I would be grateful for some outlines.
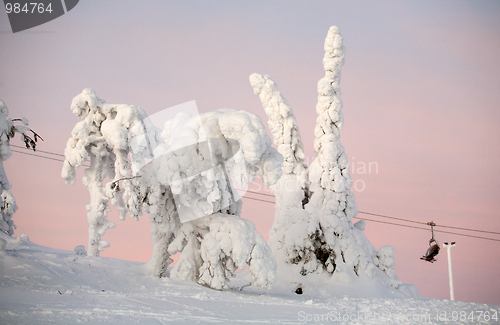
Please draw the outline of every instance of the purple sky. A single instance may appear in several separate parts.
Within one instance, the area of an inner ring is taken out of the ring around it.
[[[51,22],[24,32],[11,34],[6,12],[0,9],[0,96],[10,108],[10,117],[28,117],[31,127],[44,137],[40,150],[62,153],[76,120],[69,108],[72,98],[88,86],[107,102],[139,105],[149,114],[194,99],[201,112],[227,107],[250,110],[267,121],[259,100],[250,87],[247,77],[254,72],[270,74],[295,110],[309,160],[315,156],[312,147],[315,119],[316,83],[322,76],[323,41],[330,25],[339,25],[347,51],[341,84],[345,121],[341,141],[355,170],[352,176],[357,185],[354,189],[360,210],[424,222],[432,220],[438,224],[500,232],[500,126],[500,3],[496,1],[414,1],[284,2],[185,1],[181,4],[167,1],[82,1],[69,13]],[[4,164],[19,208],[13,219],[18,227],[15,236],[26,232],[36,244],[70,250],[87,241],[86,205],[90,197],[81,182],[82,169],[76,186],[65,185],[59,174],[63,163],[14,153]],[[446,251],[442,250],[437,263],[429,264],[418,259],[427,249],[430,232],[367,221],[366,234],[377,249],[384,245],[395,247],[396,273],[402,281],[417,285],[423,297],[449,298]],[[500,242],[436,233],[437,241],[457,241],[453,255],[456,300],[500,304],[500,284],[497,270],[500,266]],[[152,249],[148,219],[119,221],[115,212],[109,218],[118,224],[103,237],[112,244],[102,255],[146,262]],[[275,212],[271,204],[245,199],[243,216],[253,221],[266,239]],[[359,173],[358,168],[373,162],[371,173]],[[480,236],[500,238],[492,234],[472,233]],[[17,137],[11,144],[23,145]]]

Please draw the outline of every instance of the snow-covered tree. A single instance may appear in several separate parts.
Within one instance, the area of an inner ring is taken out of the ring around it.
[[[252,223],[240,217],[242,203],[233,184],[245,188],[259,172],[267,186],[274,184],[281,175],[281,156],[271,146],[271,142],[260,119],[249,112],[232,109],[221,109],[193,117],[185,113],[180,113],[172,120],[167,121],[162,136],[164,142],[154,150],[155,158],[143,170],[138,179],[144,201],[152,222],[153,254],[149,264],[149,271],[157,276],[166,276],[171,255],[181,252],[179,259],[170,275],[183,280],[194,281],[220,290],[228,288],[228,277],[238,268],[243,269],[248,264],[255,285],[266,286],[274,281],[276,265],[271,251]]]
[[[28,149],[36,150],[36,144],[39,138],[40,139],[44,140],[36,133],[28,127],[28,121],[26,118],[18,119],[12,119],[8,118],[9,111],[5,103],[0,99],[0,189],[1,193],[0,210],[1,217],[0,224],[0,231],[12,236],[16,227],[12,219],[13,215],[17,209],[17,206],[15,200],[10,191],[11,185],[7,178],[5,170],[2,163],[9,158],[12,153],[10,147],[10,140],[14,137],[16,133],[20,133],[22,141],[23,141]],[[15,125],[17,124],[14,122],[21,122],[22,124]]]
[[[276,199],[275,217],[269,235],[269,244],[279,265],[286,265],[279,270],[290,274],[290,267],[297,268],[296,273],[301,273],[307,263],[315,260],[314,254],[315,248],[309,240],[309,216],[303,205],[308,202],[309,189],[308,170],[304,160],[305,156],[298,126],[291,107],[279,91],[275,82],[267,75],[254,74],[250,75],[250,82],[256,94],[258,94],[268,117],[268,124],[279,152],[284,157],[283,168],[283,175],[277,183],[270,187]]]
[[[274,82],[267,76],[253,74],[250,79],[254,92],[258,94],[269,118],[269,124],[279,151],[285,158],[284,176],[279,183],[295,184],[274,189],[276,200],[276,218],[270,233],[269,241],[278,262],[278,274],[300,287],[301,279],[299,275],[304,276],[314,273],[329,273],[334,282],[351,283],[361,276],[371,278],[376,275],[396,288],[401,283],[394,274],[393,251],[386,246],[377,253],[372,245],[363,233],[364,221],[353,224],[352,220],[358,213],[354,195],[350,188],[352,184],[347,156],[340,142],[340,131],[343,126],[342,105],[340,87],[341,68],[344,63],[345,50],[338,27],[332,26],[329,31],[324,44],[325,54],[323,60],[325,75],[318,83],[318,102],[316,106],[317,118],[316,122],[314,148],[317,154],[308,171],[303,161],[303,148],[295,119],[289,105],[279,92]]]
[[[100,239],[107,229],[112,228],[116,225],[106,219],[110,209],[108,205],[109,200],[119,208],[120,219],[124,219],[128,211],[136,219],[140,213],[141,205],[132,181],[132,164],[141,162],[144,158],[151,157],[151,141],[160,138],[154,127],[145,125],[146,114],[140,107],[120,104],[109,104],[97,97],[96,93],[91,89],[87,88],[74,98],[71,105],[71,110],[81,121],[76,124],[68,141],[65,151],[65,159],[61,175],[67,184],[74,184],[76,180],[75,169],[83,164],[90,158],[90,167],[86,169],[83,183],[88,188],[90,195],[90,204],[86,205],[89,228],[88,255],[99,256],[99,252],[109,246],[108,242]],[[114,180],[103,185],[106,177]]]
[[[107,229],[114,227],[113,223],[107,220],[109,198],[120,208],[120,219],[128,212],[136,218],[145,210],[152,222],[153,253],[148,266],[149,272],[157,276],[166,276],[172,255],[181,252],[178,262],[170,275],[180,279],[193,281],[221,290],[228,287],[228,276],[238,268],[242,269],[248,265],[255,285],[266,286],[275,280],[276,265],[271,251],[252,223],[240,217],[242,203],[233,185],[233,181],[243,188],[253,181],[259,172],[267,186],[274,184],[281,177],[282,156],[273,148],[260,118],[248,112],[231,109],[222,109],[193,117],[186,113],[180,113],[173,119],[166,122],[163,132],[153,126],[142,110],[137,106],[108,104],[98,98],[93,90],[87,89],[74,98],[71,107],[74,114],[82,119],[74,128],[66,148],[62,176],[67,183],[75,184],[75,168],[81,166],[90,156],[90,168],[86,169],[83,181],[89,190],[92,201],[87,206],[89,226],[88,255],[98,256],[100,251],[110,244],[100,239]],[[103,184],[106,177],[112,178],[111,182]],[[146,166],[144,158],[153,158]]]

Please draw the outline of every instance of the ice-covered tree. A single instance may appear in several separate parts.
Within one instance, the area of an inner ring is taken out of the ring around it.
[[[88,256],[99,256],[99,252],[109,246],[108,242],[100,239],[107,229],[112,228],[116,225],[107,219],[107,215],[110,209],[108,205],[109,200],[119,208],[120,219],[124,219],[127,212],[136,218],[140,214],[141,204],[132,180],[132,163],[140,163],[145,158],[150,157],[151,140],[159,139],[159,134],[155,134],[156,130],[152,127],[145,125],[146,114],[140,107],[120,104],[109,104],[97,97],[96,93],[91,89],[87,88],[74,98],[71,105],[71,110],[81,121],[76,124],[68,141],[65,151],[65,159],[61,175],[67,184],[74,184],[76,180],[75,168],[80,166],[90,159],[90,167],[86,169],[83,183],[88,188],[90,195],[90,204],[86,205],[89,227]],[[114,181],[103,184],[107,176]]]
[[[5,103],[0,99],[0,189],[1,193],[0,210],[1,217],[0,224],[0,231],[12,236],[16,227],[12,219],[13,215],[17,209],[17,206],[15,200],[10,191],[11,185],[7,177],[5,170],[2,163],[9,158],[12,153],[10,147],[10,140],[14,137],[16,133],[20,134],[22,140],[28,149],[36,150],[36,146],[38,139],[43,139],[36,133],[28,127],[28,121],[26,118],[18,119],[8,119],[9,111]],[[21,122],[22,124],[17,124],[14,122]]]
[[[266,287],[275,280],[275,262],[271,251],[252,223],[240,217],[242,203],[234,187],[246,187],[259,173],[267,185],[273,185],[281,176],[281,156],[271,146],[271,142],[260,119],[249,112],[232,109],[220,109],[195,117],[180,112],[173,120],[167,121],[162,136],[164,142],[155,149],[153,161],[143,169],[139,179],[141,191],[152,222],[153,254],[148,264],[150,272],[157,276],[166,276],[168,266],[171,262],[170,256],[180,252],[179,260],[169,275],[183,280],[194,281],[220,290],[228,288],[228,277],[238,268],[243,269],[248,265],[255,285]]]
[[[147,265],[150,273],[160,277],[168,275],[167,268],[172,261],[169,256],[181,252],[179,259],[171,274],[175,278],[194,281],[221,290],[228,287],[228,276],[238,268],[243,269],[248,265],[255,285],[266,287],[275,280],[276,265],[270,249],[250,221],[240,218],[242,202],[233,186],[233,182],[244,188],[260,174],[267,185],[273,185],[281,175],[282,156],[273,148],[260,118],[248,112],[231,109],[222,109],[193,117],[186,113],[180,113],[173,119],[166,122],[163,131],[154,127],[141,109],[137,106],[108,104],[98,98],[93,90],[87,89],[74,98],[71,107],[74,114],[82,119],[74,128],[66,148],[62,176],[67,183],[75,183],[75,168],[81,166],[90,156],[90,168],[86,169],[83,181],[89,190],[92,201],[87,206],[89,226],[89,255],[98,256],[100,251],[110,244],[100,239],[107,229],[114,227],[113,223],[107,220],[109,198],[120,208],[120,219],[128,212],[136,218],[145,210],[152,222],[153,253],[150,261]],[[103,185],[106,177],[113,180]],[[144,158],[153,158],[145,165]]]
[[[324,44],[325,54],[323,60],[325,75],[318,83],[318,101],[316,106],[317,118],[316,122],[314,148],[317,154],[307,171],[303,161],[303,151],[297,125],[290,107],[277,89],[276,85],[269,77],[255,74],[250,77],[254,92],[258,94],[269,118],[269,124],[279,151],[284,156],[289,168],[284,167],[285,173],[284,177],[279,183],[288,182],[296,186],[282,186],[274,191],[276,198],[276,219],[270,233],[269,241],[278,262],[285,261],[278,265],[279,274],[300,287],[301,279],[298,275],[305,276],[312,273],[329,273],[334,282],[351,283],[359,276],[372,278],[376,275],[384,281],[397,288],[401,283],[394,274],[393,251],[386,246],[377,253],[363,233],[364,221],[353,224],[352,220],[358,213],[354,195],[350,188],[352,184],[347,156],[340,142],[340,131],[343,126],[342,105],[340,87],[341,68],[344,63],[345,50],[338,27],[332,26],[329,31]]]
[[[305,156],[300,134],[292,108],[281,94],[275,82],[267,75],[255,74],[250,75],[250,82],[256,94],[258,94],[268,117],[268,124],[274,138],[274,142],[278,149],[279,153],[283,155],[283,175],[277,183],[270,187],[276,199],[275,217],[269,235],[269,244],[279,265],[292,264],[281,268],[283,272],[290,272],[289,267],[297,268],[296,273],[300,273],[308,261],[314,261],[314,246],[309,240],[309,216],[303,205],[308,201],[309,189],[308,170],[304,160]]]

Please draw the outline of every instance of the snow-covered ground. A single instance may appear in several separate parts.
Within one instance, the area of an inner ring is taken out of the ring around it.
[[[319,283],[314,290],[305,291],[302,295],[280,292],[279,287],[266,291],[246,286],[250,282],[248,273],[242,271],[230,282],[231,290],[218,291],[192,283],[185,283],[166,278],[155,278],[144,273],[144,264],[122,260],[101,257],[97,258],[77,255],[73,252],[43,247],[30,242],[25,234],[14,239],[0,232],[0,238],[7,242],[0,254],[0,324],[67,324],[84,323],[147,324],[180,323],[283,324],[307,323],[336,324],[458,324],[499,323],[494,318],[499,314],[500,306],[424,298],[404,298],[402,294],[372,286],[368,286],[360,281],[350,285],[323,286]]]

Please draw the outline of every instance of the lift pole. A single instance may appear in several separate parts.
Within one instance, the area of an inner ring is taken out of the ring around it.
[[[455,300],[454,293],[453,276],[452,269],[451,248],[452,247],[454,247],[456,243],[454,242],[450,242],[452,243],[445,242],[444,245],[447,249],[448,262],[449,278],[450,296],[450,300],[454,301]]]

